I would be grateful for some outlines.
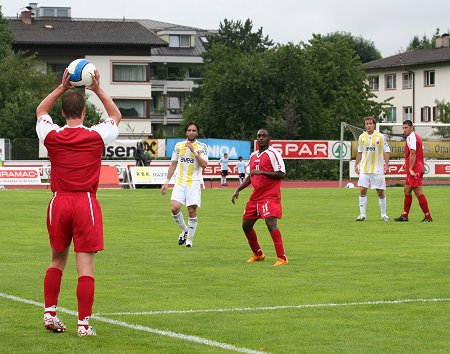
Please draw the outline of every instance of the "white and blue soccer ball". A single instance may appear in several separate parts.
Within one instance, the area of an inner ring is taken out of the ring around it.
[[[93,80],[94,73],[96,68],[89,60],[85,59],[76,59],[70,63],[68,67],[69,79],[70,84],[74,86],[79,87],[89,86],[92,84]]]

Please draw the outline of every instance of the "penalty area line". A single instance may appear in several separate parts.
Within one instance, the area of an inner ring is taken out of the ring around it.
[[[205,345],[242,353],[251,354],[267,354],[267,351],[259,351],[250,349],[243,347],[239,347],[226,343],[218,342],[197,336],[184,334],[170,331],[157,329],[145,326],[127,323],[127,322],[111,319],[101,316],[96,315],[91,317],[98,321],[130,329],[142,331],[155,334],[169,337]],[[43,308],[44,304],[36,301],[22,298],[0,292],[0,298],[3,298],[18,302]],[[58,311],[72,315],[77,316],[77,312],[64,308],[58,307]]]
[[[229,308],[186,310],[167,310],[153,311],[131,312],[121,312],[99,313],[92,316],[93,319],[99,316],[126,315],[148,315],[175,314],[198,313],[213,313],[228,312],[251,311],[267,311],[291,309],[317,308],[326,307],[339,307],[362,306],[394,304],[437,302],[446,302],[450,301],[450,298],[434,298],[430,299],[409,299],[387,300],[370,301],[360,302],[338,303],[307,304],[301,305],[270,306],[260,307]]]

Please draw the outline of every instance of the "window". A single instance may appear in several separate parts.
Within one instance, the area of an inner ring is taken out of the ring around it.
[[[192,79],[200,79],[202,77],[201,68],[200,66],[193,66],[189,67],[189,78]]]
[[[172,67],[170,66],[167,68],[168,72],[168,79],[177,80],[183,80],[183,73],[181,68],[179,67]]]
[[[389,75],[385,75],[385,89],[388,90],[392,90],[396,89],[396,75],[394,74],[387,74]]]
[[[57,9],[57,17],[70,17],[69,14],[69,13],[68,9]]]
[[[181,112],[181,101],[180,97],[174,96],[170,96],[167,98],[168,108],[170,113],[175,114],[180,114]]]
[[[433,117],[434,121],[438,122],[439,120],[440,122],[440,113],[441,113],[439,108],[436,106],[434,106],[433,109]]]
[[[405,106],[407,107],[403,107],[403,121],[408,120],[414,121],[413,120],[413,110],[412,106]]]
[[[114,99],[114,101],[121,113],[124,118],[148,118],[149,116],[148,112],[149,100],[143,100],[121,99]]]
[[[46,17],[53,17],[55,16],[55,12],[53,8],[44,8],[43,11],[43,16]]]
[[[435,71],[433,70],[428,70],[430,71],[425,71],[424,73],[425,87],[430,87],[435,86]]]
[[[140,64],[136,63],[113,63],[113,82],[150,82],[149,73],[150,75],[149,65],[145,63]]]
[[[177,47],[188,48],[191,46],[190,43],[190,35],[170,35],[169,38],[169,47]]]
[[[421,108],[421,121],[424,122],[429,122],[431,119],[431,107],[427,106],[425,106]]]
[[[379,89],[379,76],[377,75],[375,76],[369,76],[369,85],[371,90],[374,91],[378,91]]]
[[[412,73],[403,73],[403,89],[411,89],[413,84],[413,77]]]
[[[397,122],[396,111],[396,107],[390,107],[386,109],[386,122],[391,123],[395,123]]]

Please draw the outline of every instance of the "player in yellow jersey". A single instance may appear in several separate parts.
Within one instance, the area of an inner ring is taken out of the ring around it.
[[[187,247],[192,247],[194,237],[198,223],[197,214],[197,207],[200,207],[201,199],[202,169],[206,167],[208,163],[207,145],[198,141],[199,127],[195,122],[190,122],[185,126],[186,140],[176,144],[171,159],[171,164],[168,170],[167,179],[161,190],[162,195],[166,194],[169,182],[176,170],[175,180],[175,184],[173,189],[170,203],[172,215],[174,219],[181,229],[181,233],[178,237],[178,244],[182,246],[185,242]],[[182,205],[186,205],[188,212],[188,223],[186,224],[181,209]]]
[[[360,213],[356,221],[364,221],[366,218],[367,192],[368,188],[376,189],[379,199],[379,203],[381,214],[381,220],[386,221],[390,221],[386,213],[386,203],[385,188],[386,190],[385,174],[388,170],[390,154],[390,149],[388,144],[384,135],[375,130],[376,122],[375,117],[364,117],[364,122],[366,131],[360,135],[358,142],[358,151],[355,163],[355,171],[359,176],[358,185],[360,189],[359,199]]]

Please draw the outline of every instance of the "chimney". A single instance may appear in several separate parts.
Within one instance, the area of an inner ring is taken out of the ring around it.
[[[444,34],[441,36],[435,37],[435,48],[440,48],[447,47],[448,49],[449,45],[449,36],[448,34]]]
[[[449,36],[448,34],[444,34],[441,36],[442,40],[442,47],[444,47],[448,48],[450,45],[449,40]]]
[[[26,10],[21,12],[21,19],[22,23],[26,24],[27,25],[31,25],[32,21],[32,14],[30,10]]]

